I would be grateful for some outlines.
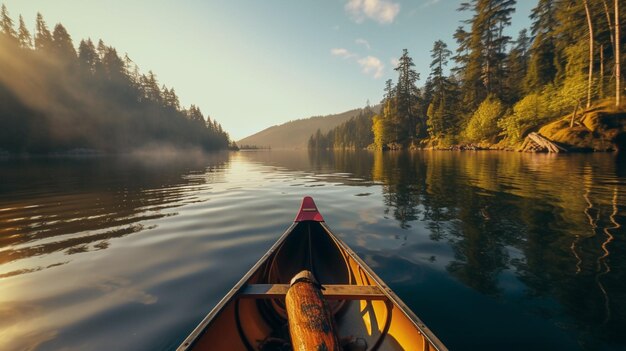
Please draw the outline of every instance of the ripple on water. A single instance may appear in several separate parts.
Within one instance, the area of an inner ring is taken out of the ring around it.
[[[558,156],[505,153],[353,153],[353,164],[338,156],[311,157],[305,152],[261,152],[162,162],[129,160],[36,161],[16,163],[0,168],[0,272],[0,349],[88,349],[101,350],[172,349],[268,249],[292,221],[302,196],[312,194],[331,228],[373,267],[452,350],[470,344],[485,350],[506,348],[514,341],[536,349],[546,345],[605,349],[626,344],[621,328],[626,322],[618,312],[626,305],[620,294],[625,289],[622,250],[624,242],[626,180],[611,155]],[[503,336],[484,344],[485,330]],[[521,340],[519,335],[540,335],[532,340]],[[500,323],[505,318],[516,323]]]

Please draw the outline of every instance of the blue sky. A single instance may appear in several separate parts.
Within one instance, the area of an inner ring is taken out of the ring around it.
[[[218,120],[235,141],[272,125],[299,118],[336,113],[363,106],[367,99],[376,104],[381,98],[385,79],[396,78],[392,61],[399,56],[404,48],[408,49],[424,82],[429,73],[430,51],[434,41],[441,39],[454,49],[452,33],[469,14],[455,11],[462,0],[309,0],[217,1],[187,0],[183,1],[75,0],[3,0],[16,22],[19,14],[23,15],[30,29],[34,30],[34,17],[39,10],[51,29],[58,22],[65,24],[76,45],[83,38],[102,39],[121,53],[127,52],[145,74],[149,69],[156,73],[160,83],[175,88],[184,106],[194,103],[205,113]],[[529,25],[528,16],[536,0],[519,0],[509,33],[515,38],[519,30]]]

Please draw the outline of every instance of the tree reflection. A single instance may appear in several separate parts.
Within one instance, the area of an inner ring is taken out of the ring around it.
[[[467,286],[486,295],[508,299],[504,275],[513,275],[524,288],[524,303],[533,312],[554,321],[564,328],[579,331],[579,343],[588,344],[599,337],[614,342],[626,342],[626,336],[621,331],[626,323],[626,262],[624,220],[624,200],[626,188],[615,180],[614,173],[623,181],[623,164],[607,155],[572,155],[561,157],[508,153],[406,152],[376,152],[361,156],[360,160],[371,160],[370,174],[349,164],[355,156],[333,154],[333,158],[318,155],[311,161],[332,168],[337,172],[348,172],[381,184],[386,214],[391,214],[402,230],[413,231],[414,235],[427,234],[431,240],[449,243],[455,255],[447,264],[447,271]],[[422,222],[429,233],[416,233],[412,227],[416,222]]]

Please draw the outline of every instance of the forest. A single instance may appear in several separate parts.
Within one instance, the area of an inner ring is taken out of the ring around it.
[[[625,39],[620,34],[621,19],[626,16],[624,6],[620,7],[619,0],[539,0],[530,15],[531,27],[520,31],[515,40],[506,34],[506,28],[511,25],[511,15],[515,12],[516,0],[473,0],[459,4],[458,10],[468,15],[452,35],[457,45],[453,52],[443,40],[436,40],[431,51],[431,70],[423,85],[418,87],[420,76],[408,51],[404,50],[395,69],[398,75],[397,81],[388,80],[385,84],[381,112],[377,114],[366,113],[326,133],[316,132],[309,138],[309,149],[338,149],[355,148],[394,149],[430,147],[445,148],[460,144],[497,145],[503,148],[519,145],[526,135],[549,122],[571,115],[571,127],[579,123],[578,118],[590,109],[601,105],[613,112],[623,112],[621,97],[624,88],[621,76]]]
[[[151,70],[146,74],[140,72],[139,67],[126,55],[120,56],[115,48],[108,46],[101,40],[96,43],[90,39],[81,40],[77,50],[69,33],[62,24],[56,24],[51,31],[39,12],[36,17],[35,30],[32,35],[20,14],[17,24],[11,17],[5,5],[2,4],[0,16],[0,120],[0,152],[20,154],[44,154],[62,152],[116,153],[151,147],[196,148],[207,150],[226,149],[229,145],[229,136],[215,120],[203,114],[197,106],[182,107],[174,88],[160,85],[155,74]]]

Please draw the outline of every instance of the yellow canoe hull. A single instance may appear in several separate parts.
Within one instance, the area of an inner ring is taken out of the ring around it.
[[[301,216],[303,209],[313,212],[304,204],[296,220],[272,247],[233,288],[182,343],[177,351],[200,350],[230,350],[237,351],[266,350],[270,340],[280,339],[287,324],[284,302],[284,296],[291,278],[304,269],[312,271],[319,282],[327,288],[324,293],[334,314],[339,339],[359,339],[359,343],[367,345],[366,350],[434,350],[443,351],[447,349],[425,325],[348,246],[333,234],[320,216]]]

